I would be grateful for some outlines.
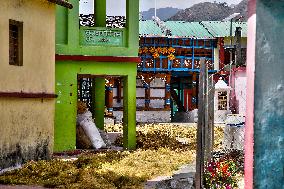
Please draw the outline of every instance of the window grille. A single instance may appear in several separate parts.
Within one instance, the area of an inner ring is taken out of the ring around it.
[[[227,110],[227,92],[218,92],[218,110]]]

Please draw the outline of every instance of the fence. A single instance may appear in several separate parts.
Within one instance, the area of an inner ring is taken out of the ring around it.
[[[239,171],[243,171],[243,164],[244,132],[245,114],[246,98],[245,100],[246,82],[245,70],[241,67],[237,68],[231,68],[227,80],[223,78],[218,79],[219,74],[208,74],[208,67],[205,59],[201,59],[200,66],[199,84],[198,103],[198,116],[197,139],[196,166],[196,189],[204,188],[204,178],[205,166],[208,162],[213,161],[215,162],[225,158],[229,158],[236,162],[237,167]],[[221,148],[214,148],[214,130],[217,126],[223,128],[224,134]]]

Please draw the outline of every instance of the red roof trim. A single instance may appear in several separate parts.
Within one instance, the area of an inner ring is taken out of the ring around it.
[[[72,9],[73,7],[74,6],[70,3],[64,0],[46,0],[52,3],[54,3],[61,6],[65,7],[69,9]]]
[[[139,57],[126,57],[108,56],[92,56],[74,55],[55,55],[55,59],[58,61],[69,61],[67,60],[76,61],[89,61],[106,62],[128,62],[139,63],[141,62],[141,58]]]
[[[36,93],[20,92],[1,92],[0,90],[0,97],[5,97],[22,98],[57,98],[57,95],[55,94],[47,93],[41,92],[43,93]]]

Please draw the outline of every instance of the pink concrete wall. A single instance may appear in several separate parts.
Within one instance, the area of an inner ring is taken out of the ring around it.
[[[254,89],[255,67],[255,51],[256,29],[256,0],[249,0],[248,9],[249,16],[248,23],[248,32],[247,55],[247,99],[246,97],[247,103],[246,114],[245,137],[245,189],[253,189],[253,156],[254,130],[253,126],[254,122]]]

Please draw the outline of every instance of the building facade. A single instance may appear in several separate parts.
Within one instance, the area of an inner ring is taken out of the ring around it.
[[[234,107],[231,113],[240,113],[239,108],[243,114],[243,107],[245,107],[245,89],[244,74],[240,74],[240,67],[245,67],[247,24],[244,22],[228,22],[214,21],[192,22],[172,21],[162,22],[158,20],[141,20],[139,25],[140,43],[139,55],[142,61],[138,64],[137,91],[137,122],[161,122],[182,121],[180,116],[175,117],[176,112],[186,117],[191,117],[183,121],[190,122],[196,121],[194,114],[183,112],[189,112],[197,108],[197,100],[200,66],[199,64],[200,58],[205,58],[211,76],[213,76],[215,83],[222,77],[227,84],[236,86],[231,90],[235,100],[230,100],[230,107]],[[114,104],[114,110],[118,109],[119,104]],[[237,33],[237,27],[241,32]],[[120,115],[116,111],[115,115]]]
[[[56,93],[58,97],[56,101],[55,128],[55,143],[54,150],[58,151],[71,150],[76,148],[76,125],[77,101],[83,101],[87,103],[95,119],[96,126],[102,129],[104,126],[104,119],[106,106],[110,113],[112,112],[113,94],[113,85],[119,83],[121,92],[123,95],[120,102],[123,106],[124,144],[125,149],[134,149],[136,145],[136,121],[135,117],[136,107],[136,88],[137,62],[139,62],[138,51],[138,39],[139,35],[138,31],[139,23],[139,0],[126,0],[126,21],[125,26],[119,27],[115,24],[109,24],[106,20],[106,0],[98,1],[91,1],[94,11],[94,15],[80,15],[79,21],[79,12],[80,4],[78,0],[70,0],[74,7],[71,11],[58,7],[57,11],[56,26]],[[115,16],[113,22],[117,21]]]
[[[12,1],[0,1],[0,40],[2,44],[0,50],[0,130],[1,134],[0,141],[0,169],[20,164],[27,160],[34,159],[45,159],[49,158],[53,150],[54,119],[55,87],[55,62],[54,58],[55,46],[55,2],[72,9],[72,4],[62,1],[50,1],[46,0],[32,1],[10,0]]]

